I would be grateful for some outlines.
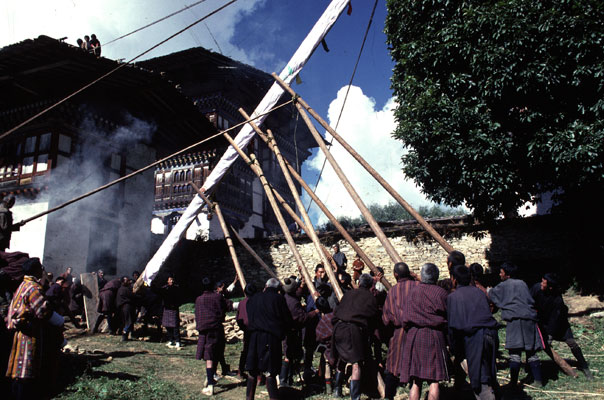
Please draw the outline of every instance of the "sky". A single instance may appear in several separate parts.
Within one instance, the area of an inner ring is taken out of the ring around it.
[[[141,60],[201,46],[268,72],[280,72],[328,5],[328,0],[239,0],[144,56]],[[392,111],[396,104],[390,88],[390,78],[393,64],[388,51],[383,31],[386,14],[385,0],[379,0],[359,65],[337,130],[413,207],[429,204],[416,185],[404,177],[400,160],[404,150],[402,144],[390,137],[396,123]],[[78,38],[95,33],[102,44],[196,2],[192,0],[178,2],[158,0],[51,0],[4,0],[0,6],[0,47],[41,35],[64,39],[74,45]],[[342,14],[326,37],[329,53],[319,46],[300,74],[302,83],[293,87],[332,127],[336,126],[346,91],[370,16],[374,0],[352,0],[352,15]],[[228,0],[208,0],[151,27],[102,47],[102,55],[108,58],[129,60],[210,12],[225,4]],[[366,204],[386,204],[391,197],[336,143],[332,149],[334,156]],[[322,175],[316,192],[335,215],[357,217],[359,212],[328,163]],[[324,157],[316,151],[303,166],[303,177],[314,188]],[[327,221],[314,206],[310,211],[313,221],[320,223]],[[308,196],[303,199],[308,205]]]

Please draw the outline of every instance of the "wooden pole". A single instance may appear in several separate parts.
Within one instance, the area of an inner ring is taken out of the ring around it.
[[[395,263],[402,262],[402,258],[397,252],[384,233],[377,222],[352,185],[327,147],[322,137],[316,129],[304,109],[299,103],[295,103],[298,110],[308,127],[315,140],[323,152],[332,167],[343,184],[345,188],[359,209],[362,215],[368,223],[371,228],[391,259]]]
[[[281,281],[277,275],[270,268],[259,256],[251,247],[237,232],[234,227],[230,226],[233,232],[236,237],[242,245],[252,256],[265,270],[270,276],[280,281]]]
[[[246,286],[246,281],[243,272],[239,263],[237,255],[231,238],[229,232],[228,227],[225,220],[218,203],[210,201],[205,195],[195,183],[191,181],[190,183],[193,188],[204,201],[210,207],[215,210],[217,216],[225,238],[236,272],[239,281],[241,286],[242,290],[244,290]]]
[[[303,261],[301,256],[296,247],[296,245],[289,231],[286,223],[280,211],[274,196],[259,164],[257,160],[253,154],[248,155],[240,149],[231,136],[225,133],[224,136],[241,157],[250,167],[260,180],[280,226],[297,263],[299,269],[305,280],[307,286],[313,299],[319,298],[319,296]]]
[[[378,269],[365,252],[358,245],[352,237],[337,219],[328,209],[325,205],[316,195],[296,170],[287,160],[284,160],[292,177],[296,179],[309,195],[330,221],[336,228],[345,240],[350,244],[353,249],[361,258],[374,274],[379,274]],[[255,123],[250,121],[250,125],[255,130],[258,135],[268,146],[272,151],[273,142],[268,140],[266,136]],[[382,284],[389,290],[392,286],[384,275],[381,280]],[[249,119],[245,111],[240,108],[239,111],[246,120]],[[300,224],[301,228],[304,224]]]
[[[309,217],[302,203],[296,187],[286,166],[282,155],[271,131],[267,129],[268,139],[272,144],[272,150],[275,154],[291,192],[295,202],[303,217],[304,221],[299,218],[296,213],[291,210],[291,214],[299,225],[304,228],[305,232],[312,241],[324,266],[329,266],[332,259],[326,258],[326,250],[320,242]],[[332,284],[332,287],[338,300],[342,299],[343,294],[333,268],[326,268],[326,272]],[[289,207],[283,198],[282,204],[286,204],[289,209]]]
[[[453,248],[415,209],[401,197],[389,183],[374,169],[332,128],[301,98],[282,80],[274,73],[272,75],[280,86],[295,98],[296,104],[299,110],[298,103],[309,113],[363,166],[405,210],[409,212],[420,225],[449,253],[454,250]]]

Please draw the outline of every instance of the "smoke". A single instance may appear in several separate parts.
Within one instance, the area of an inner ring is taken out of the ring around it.
[[[44,264],[51,272],[61,272],[70,265],[76,274],[103,267],[111,275],[117,268],[121,274],[140,268],[140,263],[145,262],[149,252],[149,230],[153,201],[153,170],[99,192],[48,215],[45,232],[30,232],[32,241],[44,241]],[[77,135],[71,140],[64,135],[60,139],[58,160],[51,172],[34,183],[43,190],[32,203],[47,202],[49,209],[108,183],[155,160],[155,152],[148,146],[156,129],[155,125],[128,114],[122,116],[122,125],[114,125],[92,113],[83,106],[79,114],[85,116],[77,127]],[[22,213],[33,209],[24,201],[20,201]],[[61,155],[61,150],[71,150],[69,156]],[[20,219],[28,218],[33,215],[19,215]]]

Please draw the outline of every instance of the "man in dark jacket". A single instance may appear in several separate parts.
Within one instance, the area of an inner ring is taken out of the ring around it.
[[[549,354],[553,340],[562,341],[566,343],[577,360],[579,364],[579,369],[583,371],[588,380],[593,380],[594,378],[584,357],[581,349],[575,340],[568,319],[568,309],[562,297],[562,292],[557,276],[551,273],[547,273],[543,277],[541,281],[532,286],[530,291],[535,301],[535,307],[537,311],[539,325],[542,332],[547,339],[546,347],[545,351]]]
[[[122,334],[122,341],[127,341],[129,335],[133,330],[135,319],[135,296],[132,289],[130,277],[124,276],[121,279],[122,286],[118,288],[116,296],[116,307],[121,318]]]
[[[376,299],[370,291],[374,281],[370,274],[362,274],[359,279],[359,288],[345,293],[334,313],[334,328],[333,339],[336,356],[341,362],[353,364],[352,375],[350,385],[351,399],[360,399],[361,389],[360,385],[361,371],[361,364],[370,357],[369,338],[378,316],[378,308]]]
[[[10,241],[13,231],[19,231],[21,225],[17,224],[13,224],[13,219],[12,212],[9,210],[15,205],[15,196],[9,195],[2,199],[0,203],[0,251],[4,251],[10,247]]]
[[[237,309],[236,320],[239,327],[244,333],[243,344],[243,348],[240,357],[239,363],[238,378],[247,379],[247,376],[244,371],[245,369],[245,364],[249,350],[250,337],[249,326],[249,322],[247,312],[247,303],[251,297],[255,295],[257,291],[256,286],[252,283],[248,283],[244,290],[246,297],[242,300],[240,302]]]
[[[285,278],[283,288],[285,292],[285,299],[293,321],[291,328],[286,334],[286,338],[283,342],[283,347],[285,354],[279,378],[280,386],[291,386],[292,371],[299,362],[303,356],[302,339],[302,329],[314,318],[318,315],[319,311],[315,309],[307,312],[301,304],[300,295],[298,292],[299,284],[297,280],[290,278]],[[307,369],[305,364],[305,371]]]
[[[116,329],[115,322],[115,313],[116,309],[115,300],[117,291],[121,285],[120,279],[113,279],[103,286],[103,289],[99,289],[99,299],[97,308],[97,312],[100,314],[93,328],[92,333],[96,333],[103,319],[107,319],[108,328],[111,334],[115,334]]]
[[[246,399],[254,399],[258,374],[266,371],[269,375],[265,381],[270,399],[278,399],[279,395],[277,387],[276,377],[280,370],[282,354],[281,342],[293,323],[291,315],[284,297],[278,293],[280,284],[277,279],[272,278],[267,281],[264,291],[253,296],[248,302],[246,307],[248,316],[250,335],[250,346],[245,368],[250,372],[247,382]]]
[[[206,363],[207,385],[202,391],[202,393],[209,396],[213,395],[214,387],[215,383],[214,376],[216,364],[220,356],[220,346],[225,341],[223,323],[227,310],[227,304],[225,298],[218,291],[213,290],[214,286],[208,277],[202,280],[203,292],[195,301],[195,313],[196,327],[199,333],[196,357],[197,360],[205,359]]]
[[[461,264],[452,268],[452,282],[454,290],[447,298],[447,317],[451,349],[457,360],[467,359],[470,382],[475,395],[481,400],[495,400],[493,389],[497,385],[496,368],[496,354],[498,347],[497,322],[492,316],[487,298],[483,291],[470,285],[471,277],[469,269]]]

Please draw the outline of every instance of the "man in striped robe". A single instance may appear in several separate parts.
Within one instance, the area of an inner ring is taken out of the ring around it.
[[[395,395],[400,379],[402,364],[402,351],[404,346],[405,336],[405,331],[403,327],[403,305],[408,301],[409,291],[420,283],[412,279],[409,268],[405,262],[399,262],[394,265],[394,275],[397,283],[388,293],[383,309],[382,319],[386,328],[390,327],[394,329],[394,333],[389,343],[386,364],[385,382],[386,386],[385,393],[387,399],[393,399]]]
[[[41,286],[38,282],[43,273],[43,268],[38,258],[31,258],[24,263],[22,268],[25,275],[11,302],[8,313],[7,322],[8,330],[15,330],[6,376],[13,381],[12,386],[13,395],[15,399],[38,398],[36,381],[40,377],[41,353],[41,344],[43,329],[43,325],[53,314],[49,303],[44,297]],[[62,318],[57,313],[55,319],[60,322]]]

